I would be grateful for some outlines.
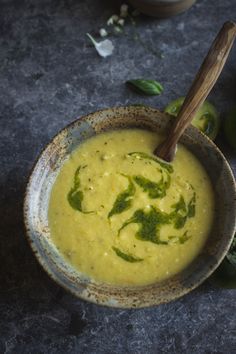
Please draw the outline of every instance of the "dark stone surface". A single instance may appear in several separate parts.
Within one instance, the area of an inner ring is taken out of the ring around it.
[[[172,303],[149,309],[135,310],[118,310],[100,307],[78,300],[55,284],[38,265],[25,239],[22,216],[22,204],[26,180],[35,159],[42,148],[58,130],[78,116],[105,107],[141,102],[162,108],[172,99],[185,94],[194,75],[214,36],[224,21],[236,16],[236,0],[199,0],[191,10],[174,18],[160,21],[143,17],[138,18],[136,29],[129,23],[125,28],[125,34],[111,37],[115,46],[114,56],[104,59],[100,58],[85,36],[86,32],[96,33],[103,26],[110,15],[116,12],[119,6],[112,1],[77,0],[29,0],[0,0],[0,83],[1,155],[0,188],[2,230],[0,236],[0,353],[105,353],[205,353],[236,353],[236,314],[235,290],[215,289],[207,282],[188,295]],[[235,105],[236,77],[236,47],[234,47],[225,69],[211,95],[211,100],[222,113],[222,120],[231,106]],[[139,77],[155,78],[164,84],[165,91],[159,98],[141,98],[127,89],[123,82],[129,79]],[[236,173],[236,158],[220,136],[217,142],[229,159]],[[146,45],[134,40],[135,30]],[[162,60],[154,54],[154,50],[165,55]]]

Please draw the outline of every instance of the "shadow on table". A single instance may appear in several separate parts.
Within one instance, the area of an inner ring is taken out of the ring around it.
[[[34,257],[29,245],[25,236],[25,231],[23,219],[23,200],[26,183],[26,179],[20,175],[18,169],[14,168],[8,174],[5,179],[5,183],[1,183],[0,193],[1,197],[0,202],[0,212],[2,224],[0,242],[0,257],[1,261],[0,274],[0,297],[8,297],[10,293],[15,293],[19,295],[21,293],[30,295],[31,291],[35,294],[42,288],[41,280],[52,283],[56,291],[57,285],[52,282],[43,271]]]

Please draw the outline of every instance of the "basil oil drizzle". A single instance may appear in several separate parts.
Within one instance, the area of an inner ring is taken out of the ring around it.
[[[78,211],[83,212],[82,210],[83,192],[79,190],[78,190],[72,188],[68,194],[67,198],[69,203],[72,208]]]
[[[176,204],[171,205],[173,206],[171,207],[175,209],[174,210],[172,214],[172,216],[174,223],[174,227],[177,229],[183,228],[186,222],[188,212],[186,204],[182,195],[179,200]]]
[[[194,192],[193,196],[188,204],[188,217],[190,218],[195,216],[196,210],[196,193]]]
[[[171,224],[177,230],[183,229],[188,219],[195,216],[196,194],[193,187],[190,185],[193,191],[193,195],[187,203],[182,194],[176,203],[172,205],[170,213],[163,212],[154,205],[150,205],[148,210],[140,209],[136,210],[130,218],[125,221],[118,231],[118,237],[124,228],[131,224],[137,224],[138,226],[135,236],[138,240],[151,242],[160,245],[166,245],[174,243],[184,244],[190,237],[187,230],[181,236],[170,236],[163,241],[160,236],[161,229],[164,225]],[[128,181],[128,186],[125,190],[118,194],[111,209],[106,217],[109,219],[114,215],[123,213],[132,207],[133,198],[136,192],[136,185],[140,187],[147,194],[150,199],[160,199],[164,198],[171,183],[171,175],[174,170],[172,165],[163,161],[156,157],[143,152],[132,152],[125,155],[138,159],[142,159],[149,160],[149,163],[153,165],[153,162],[159,166],[157,169],[161,174],[159,181],[153,181],[141,175],[129,176],[122,174]],[[67,200],[73,209],[86,214],[94,212],[84,211],[82,206],[84,197],[84,194],[81,188],[80,173],[82,169],[87,167],[87,165],[77,167],[74,177],[74,183],[67,196]],[[116,255],[125,261],[133,263],[142,261],[144,260],[131,254],[125,253],[118,248],[114,246],[112,248]]]
[[[180,229],[184,227],[187,220],[195,215],[195,192],[189,203],[187,205],[182,195],[178,202],[172,206],[175,210],[168,214],[160,210],[153,206],[150,206],[151,210],[146,212],[141,209],[136,210],[131,218],[125,221],[121,227],[118,231],[118,237],[122,230],[130,224],[135,223],[139,225],[139,230],[135,233],[135,237],[140,240],[145,241],[149,241],[156,244],[160,244],[165,245],[169,244],[169,240],[172,240],[176,238],[176,236],[170,236],[167,241],[160,239],[160,231],[162,226],[168,224],[173,224],[175,229]],[[185,243],[190,237],[186,231],[183,235],[177,238],[178,242],[181,244]]]
[[[86,166],[79,166],[76,171],[74,177],[74,185],[70,190],[67,196],[67,199],[70,205],[73,209],[85,214],[92,213],[92,211],[83,211],[82,208],[82,204],[84,197],[84,193],[79,189],[80,187],[80,177],[79,175],[82,168],[86,168],[88,166],[84,165]]]
[[[132,152],[127,154],[128,156],[132,156],[138,159],[146,159],[154,162],[158,164],[163,168],[167,170],[169,173],[173,173],[173,166],[170,164],[166,162],[165,162],[158,158],[154,156],[148,154],[144,152]]]
[[[116,214],[119,214],[127,210],[131,207],[132,203],[132,199],[135,193],[136,189],[134,183],[133,183],[131,178],[124,175],[124,177],[128,178],[129,182],[128,188],[124,191],[119,194],[116,199],[112,208],[108,214],[108,218]]]
[[[179,201],[175,204],[172,205],[172,208],[174,208],[174,210],[170,215],[174,223],[174,227],[177,229],[180,229],[184,227],[187,220],[187,219],[195,216],[195,210],[196,196],[194,191],[194,194],[189,203],[187,204],[184,199],[181,195]]]
[[[179,237],[179,243],[182,244],[183,244],[190,239],[191,236],[188,235],[188,231],[185,231],[185,233]]]
[[[154,182],[140,175],[134,176],[133,175],[133,179],[137,185],[141,187],[144,192],[146,192],[151,199],[162,198],[166,196],[166,190],[169,188],[170,184],[170,177],[168,173],[167,178],[167,179],[168,180],[164,181],[163,174],[159,182]]]
[[[148,213],[141,209],[136,210],[131,218],[124,222],[121,228],[118,230],[118,236],[122,230],[130,224],[135,223],[139,225],[139,229],[134,236],[141,241],[148,241],[152,242],[156,244],[167,244],[167,241],[161,241],[159,233],[160,233],[160,229],[161,225],[170,223],[169,215],[157,209],[153,206],[151,206],[151,209]]]
[[[188,231],[185,231],[182,235],[178,237],[176,236],[169,236],[169,238],[168,238],[172,244],[172,242],[174,243],[178,243],[183,244],[191,238],[192,237],[188,235]]]
[[[132,262],[131,263],[143,261],[143,259],[138,257],[136,257],[130,254],[127,254],[123,252],[119,249],[118,248],[113,246],[112,248],[115,252],[117,256],[118,256],[124,260],[128,262]]]

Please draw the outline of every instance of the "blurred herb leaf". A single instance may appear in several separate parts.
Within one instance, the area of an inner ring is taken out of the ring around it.
[[[130,80],[125,83],[134,90],[149,96],[156,95],[160,95],[163,91],[163,86],[158,82],[154,80],[138,79],[133,79],[135,80]]]

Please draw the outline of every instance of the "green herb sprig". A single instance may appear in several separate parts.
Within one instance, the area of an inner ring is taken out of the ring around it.
[[[150,96],[156,95],[160,95],[163,91],[164,90],[162,85],[158,82],[155,80],[137,79],[133,79],[135,80],[129,80],[125,83],[134,90],[140,93]]]

